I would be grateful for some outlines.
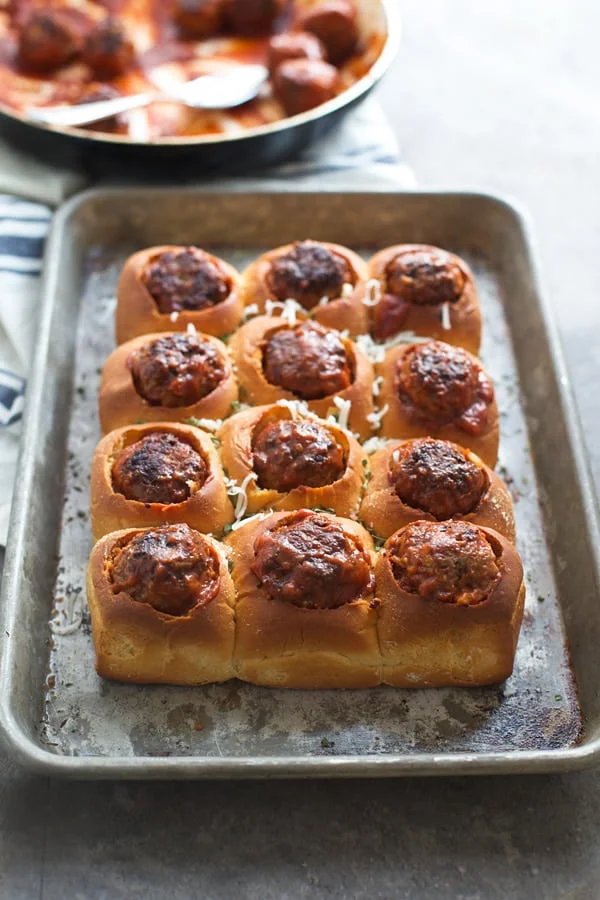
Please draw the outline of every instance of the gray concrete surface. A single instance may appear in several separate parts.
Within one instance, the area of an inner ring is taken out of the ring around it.
[[[5,762],[0,766],[0,898],[53,900],[98,900],[186,898],[277,900],[308,897],[405,900],[589,900],[600,897],[600,774],[596,772],[551,777],[389,782],[226,784],[71,784],[29,777]],[[487,187],[514,195],[530,209],[536,220],[548,288],[555,303],[596,477],[600,474],[598,374],[600,183],[600,77],[597,45],[600,7],[592,2],[440,0],[406,0],[406,35],[402,52],[380,95],[421,183]]]

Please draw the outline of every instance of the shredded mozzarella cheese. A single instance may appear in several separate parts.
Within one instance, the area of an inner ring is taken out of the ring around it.
[[[333,405],[337,408],[338,412],[337,416],[333,415],[328,417],[330,421],[336,424],[343,429],[348,429],[349,417],[352,404],[350,400],[346,400],[340,397],[333,397]]]
[[[295,326],[298,313],[306,316],[306,311],[297,301],[292,298],[288,298],[283,302],[275,301],[268,299],[265,304],[266,315],[271,316],[280,314],[281,318],[285,320],[290,326]]]
[[[391,441],[380,437],[371,437],[363,443],[363,450],[367,455],[371,455],[379,450],[385,449]]]
[[[257,474],[251,471],[244,479],[240,486],[234,479],[227,478],[226,483],[228,496],[236,498],[235,509],[235,518],[237,522],[244,517],[248,504],[247,490],[253,480],[257,480]]]
[[[341,294],[341,298],[347,299],[353,295],[354,289],[353,285],[349,283],[344,283],[342,287]]]
[[[257,304],[252,304],[245,307],[243,314],[243,319],[244,321],[259,314],[259,308]]]
[[[363,299],[363,304],[368,307],[375,307],[381,300],[382,294],[381,285],[378,279],[370,279],[366,284],[365,295]]]
[[[283,407],[289,410],[294,421],[301,417],[315,417],[309,410],[308,407],[304,401],[294,400],[288,400],[284,398],[276,402],[277,406]]]
[[[441,312],[441,316],[442,328],[445,330],[451,330],[452,326],[451,323],[450,310],[450,306],[447,302],[442,304]]]
[[[372,388],[372,393],[374,397],[378,397],[380,395],[381,387],[383,383],[383,376],[377,376],[374,380]]]
[[[179,316],[179,312],[177,311],[173,311],[170,315],[170,321],[174,323],[178,320]]]
[[[231,527],[231,531],[235,531],[244,526],[254,521],[260,521],[266,518],[270,514],[265,512],[260,512],[250,517],[234,522]]]
[[[193,323],[188,323],[186,330],[187,335],[196,335],[197,333],[196,329]]]
[[[223,419],[197,419],[194,417],[193,427],[197,427],[210,432],[216,433],[221,427],[223,423]]]
[[[378,431],[381,427],[382,421],[385,416],[389,410],[389,404],[387,404],[379,411],[371,414],[366,417],[367,420],[370,424],[373,431]]]

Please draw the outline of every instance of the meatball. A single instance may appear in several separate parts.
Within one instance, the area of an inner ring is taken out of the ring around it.
[[[81,52],[84,40],[82,30],[75,19],[66,10],[52,9],[47,11],[34,9],[22,25],[19,42],[19,56],[21,61],[29,67],[40,70],[51,70],[66,65]]]
[[[227,298],[231,291],[231,284],[228,278],[203,250],[193,247],[188,247],[173,251],[167,251],[153,258],[143,275],[143,281],[161,313],[168,314],[185,310],[199,311],[215,306]]]
[[[297,421],[282,419],[268,425],[259,432],[253,443],[253,467],[258,476],[258,484],[262,488],[286,492],[302,486],[316,488],[331,484],[339,479],[345,471],[345,454],[343,448],[338,444],[329,430],[319,423],[307,420]]]
[[[334,609],[359,599],[371,589],[373,580],[369,556],[356,537],[344,531],[340,524],[324,516],[306,511],[302,511],[287,518],[260,536],[254,545],[255,559],[251,568],[270,598],[308,609]]]
[[[161,337],[133,352],[129,358],[128,363],[136,390],[151,406],[184,407],[194,404],[209,394],[221,383],[225,376],[225,365],[213,343],[200,335],[182,333]]]
[[[275,97],[281,104],[289,116],[297,115],[319,106],[336,96],[339,78],[337,69],[325,61],[306,59],[291,59],[283,62],[275,69],[273,76],[273,88]]]
[[[356,51],[359,39],[359,33],[356,8],[352,0],[324,0],[313,5],[298,19],[298,27],[305,31],[315,34],[322,42],[326,48],[328,60],[335,65],[339,65]]]
[[[84,60],[90,67],[97,77],[110,79],[123,74],[132,67],[135,57],[135,49],[122,24],[114,19],[108,18],[93,29],[87,39],[83,52]]]
[[[147,435],[124,449],[113,463],[112,478],[114,489],[128,499],[145,503],[176,504],[184,502],[205,483],[209,473],[208,466],[204,458],[189,444],[170,433],[155,432]]]
[[[479,370],[475,361],[463,350],[438,341],[430,341],[425,343],[412,346],[399,361],[397,371],[397,386],[400,399],[417,413],[434,418],[440,422],[449,422],[459,417],[474,404],[477,396]]]
[[[201,40],[211,37],[219,32],[223,26],[223,0],[177,0],[175,11],[175,21],[185,36]]]
[[[438,305],[444,303],[454,303],[461,299],[465,284],[465,275],[454,257],[445,251],[429,247],[428,249],[410,250],[399,254],[386,266],[387,289],[390,293],[418,306]]]
[[[352,283],[354,279],[350,267],[344,258],[316,242],[308,240],[296,243],[291,251],[274,260],[267,278],[269,288],[276,298],[282,301],[291,298],[297,301],[306,309],[311,309],[317,305],[322,298],[332,299],[340,296],[344,283]]]
[[[205,605],[215,598],[219,589],[219,560],[215,550],[204,537],[184,524],[177,524],[139,533],[114,553],[110,570],[112,589],[115,594],[125,593],[134,601],[151,605],[154,609],[172,616],[184,616],[195,607]]]
[[[427,600],[434,600],[468,606],[482,602],[489,594],[500,577],[500,569],[493,548],[483,532],[475,526],[462,522],[432,523],[420,521],[409,525],[390,538],[386,551],[392,567],[393,574],[401,589]]]
[[[463,449],[449,442],[427,437],[408,442],[393,452],[389,472],[389,480],[400,500],[413,508],[427,512],[441,520],[471,513],[478,505],[487,487],[487,479],[484,471],[468,458]]]
[[[266,340],[263,350],[263,368],[266,380],[305,400],[320,399],[344,390],[352,383],[353,373],[344,345],[336,332],[313,322],[303,322],[295,327],[278,329]]]
[[[271,31],[276,20],[284,10],[286,5],[286,0],[224,0],[224,12],[226,23],[234,33],[242,35],[254,35],[267,34]]]
[[[325,59],[326,52],[323,43],[314,35],[307,32],[286,33],[273,36],[269,42],[268,53],[268,68],[273,73],[277,66],[284,61],[292,59],[299,59],[320,60]]]

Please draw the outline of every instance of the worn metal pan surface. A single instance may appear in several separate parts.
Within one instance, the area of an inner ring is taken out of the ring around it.
[[[598,518],[561,353],[538,283],[526,224],[514,207],[497,198],[475,193],[222,193],[212,191],[126,189],[87,192],[69,203],[58,213],[47,252],[37,353],[28,392],[23,442],[2,592],[0,722],[9,750],[16,759],[40,772],[79,777],[163,778],[403,775],[537,772],[576,769],[600,760],[600,634]],[[267,247],[307,236],[344,243],[364,253],[395,242],[432,242],[464,255],[473,265],[483,302],[485,323],[483,359],[497,386],[502,425],[501,468],[515,495],[519,545],[527,574],[527,604],[514,675],[502,686],[474,689],[289,692],[263,689],[238,683],[195,688],[143,687],[106,683],[96,676],[83,588],[85,567],[91,544],[87,510],[90,457],[99,433],[95,406],[99,368],[113,344],[114,289],[119,268],[128,252],[157,243],[195,243],[208,246],[240,266]]]
[[[356,0],[363,39],[367,44],[376,35],[381,48],[373,64],[359,80],[332,100],[308,112],[268,124],[247,128],[239,132],[154,138],[150,141],[138,141],[128,136],[73,129],[50,128],[33,122],[24,114],[0,105],[0,131],[17,146],[61,167],[80,167],[93,174],[139,173],[139,166],[143,163],[145,174],[170,179],[186,174],[200,176],[219,170],[242,172],[278,163],[293,156],[333,128],[347,113],[367,96],[387,70],[397,50],[401,32],[401,20],[398,0]],[[176,161],[177,171],[171,169],[169,164]]]

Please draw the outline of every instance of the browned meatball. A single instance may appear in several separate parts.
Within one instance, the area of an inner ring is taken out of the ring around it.
[[[295,327],[278,329],[266,340],[263,351],[263,369],[267,381],[306,400],[319,399],[342,391],[352,383],[353,377],[351,366],[344,345],[336,332],[313,322],[303,322]]]
[[[206,39],[218,33],[223,28],[223,0],[177,0],[175,11],[175,20],[183,33],[187,36],[197,39]]]
[[[408,302],[421,306],[458,302],[463,294],[465,283],[465,275],[453,256],[445,251],[432,249],[410,250],[399,254],[386,266],[387,290]]]
[[[359,39],[359,32],[355,4],[349,0],[324,0],[313,5],[298,19],[298,26],[303,30],[313,33],[321,40],[325,47],[329,61],[335,65],[339,65],[356,51]]]
[[[258,476],[258,484],[262,488],[286,492],[301,486],[316,488],[331,484],[339,479],[345,471],[345,453],[330,431],[318,422],[306,420],[297,421],[282,419],[268,425],[259,432],[253,443],[253,467]]]
[[[128,361],[136,391],[152,406],[179,407],[190,406],[211,393],[225,377],[225,365],[213,343],[200,335],[182,333],[161,337],[133,352]]]
[[[371,331],[373,338],[378,341],[385,341],[399,333],[404,328],[411,307],[409,302],[393,294],[385,293],[377,304],[372,308],[373,316]]]
[[[295,59],[301,59],[320,60],[325,59],[326,52],[323,44],[316,36],[307,32],[298,32],[290,33],[286,32],[272,37],[269,43],[268,52],[268,66],[272,74],[279,64],[286,60]]]
[[[148,434],[124,449],[113,463],[112,472],[113,488],[128,499],[144,503],[175,504],[182,503],[203,486],[209,473],[207,462],[192,446],[171,433],[158,432]]]
[[[135,49],[122,24],[114,19],[108,18],[93,29],[89,35],[83,51],[84,60],[99,78],[112,78],[125,73],[133,65],[135,58]]]
[[[284,10],[286,5],[286,0],[224,0],[224,12],[226,23],[234,33],[242,35],[255,35],[266,34],[271,31],[276,20]]]
[[[284,108],[287,114],[291,116],[300,114],[321,105],[336,96],[339,76],[336,68],[323,60],[299,59],[293,59],[282,62],[273,73],[273,86],[274,94]]]
[[[186,247],[176,251],[167,251],[153,258],[143,275],[143,280],[161,313],[168,314],[176,311],[189,310],[197,311],[207,309],[225,300],[231,291],[231,281],[202,249],[194,247]]]
[[[470,460],[463,449],[447,441],[424,438],[408,442],[393,452],[389,472],[390,482],[400,500],[413,508],[427,512],[441,520],[448,519],[458,515],[467,515],[477,507],[487,487],[487,479],[484,471]]]
[[[77,19],[64,10],[33,10],[23,24],[19,35],[19,56],[21,61],[31,68],[48,71],[66,65],[81,52],[84,40],[83,32]]]
[[[187,615],[194,607],[205,605],[215,598],[219,589],[219,561],[215,550],[202,535],[182,523],[139,533],[114,553],[110,573],[113,593],[126,593],[133,601],[149,604],[160,612],[175,616]]]
[[[311,309],[317,305],[322,298],[334,299],[340,296],[344,283],[353,283],[354,278],[350,267],[345,259],[318,242],[308,240],[295,243],[292,250],[274,260],[267,278],[269,288],[277,299],[283,301],[289,298],[296,300],[306,309]]]
[[[438,341],[431,341],[412,346],[399,362],[397,372],[397,383],[400,399],[420,413],[436,418],[440,421],[451,421],[461,415],[475,402],[478,383],[478,368],[474,360],[463,350]]]
[[[278,600],[308,609],[333,609],[360,599],[371,589],[373,580],[369,556],[356,537],[346,532],[339,523],[322,515],[300,510],[260,536],[254,544],[255,557],[252,570],[272,600]]]
[[[501,573],[493,548],[482,531],[475,526],[462,522],[432,523],[420,521],[409,525],[394,535],[390,540],[386,549],[394,575],[400,587],[407,592],[416,594],[424,599],[466,605],[473,605],[485,600],[499,578]]]

